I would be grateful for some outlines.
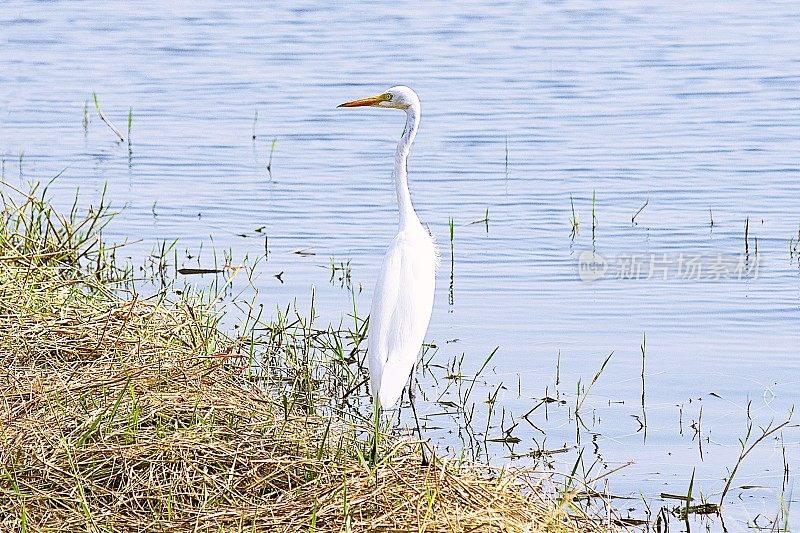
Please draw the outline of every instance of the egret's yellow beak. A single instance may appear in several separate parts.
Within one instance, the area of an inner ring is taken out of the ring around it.
[[[336,107],[350,107],[373,106],[379,106],[381,102],[388,101],[392,98],[388,93],[384,93],[379,95],[352,101],[341,104]]]

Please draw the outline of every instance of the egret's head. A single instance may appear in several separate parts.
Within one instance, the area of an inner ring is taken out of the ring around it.
[[[404,86],[395,86],[383,93],[378,95],[348,102],[342,104],[336,107],[356,107],[365,106],[391,108],[406,110],[412,107],[419,107],[419,100],[417,95],[411,88]]]

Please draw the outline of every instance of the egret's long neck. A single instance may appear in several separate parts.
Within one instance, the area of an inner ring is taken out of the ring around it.
[[[420,109],[416,106],[412,106],[406,109],[407,119],[405,129],[397,148],[395,157],[394,174],[399,212],[399,224],[401,229],[414,222],[420,223],[412,205],[408,184],[407,165],[407,161],[411,146],[416,135],[420,120]]]

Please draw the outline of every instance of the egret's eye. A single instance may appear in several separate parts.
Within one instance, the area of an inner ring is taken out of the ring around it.
[[[393,95],[390,93],[386,93],[386,97],[387,101],[392,101],[393,99]]]

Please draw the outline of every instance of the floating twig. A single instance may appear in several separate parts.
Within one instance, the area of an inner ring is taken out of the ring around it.
[[[643,210],[648,204],[649,202],[649,197],[648,197],[645,202],[639,210],[632,216],[631,221],[633,223],[635,223],[635,219]]]
[[[96,109],[101,119],[114,132],[121,142],[125,141],[124,137],[119,130],[113,123],[106,115],[103,111],[100,106],[95,92],[93,92],[93,98]]]

